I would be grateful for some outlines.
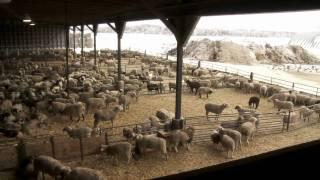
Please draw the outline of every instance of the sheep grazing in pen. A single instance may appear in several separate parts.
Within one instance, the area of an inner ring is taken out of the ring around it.
[[[241,149],[242,147],[242,139],[241,141],[242,136],[240,132],[236,130],[233,129],[220,127],[218,130],[219,133],[221,134],[225,134],[229,136],[234,140],[236,148],[237,148],[237,147]]]
[[[303,106],[299,109],[300,119],[303,118],[305,123],[306,119],[308,119],[308,121],[310,120],[310,116],[316,111],[308,108],[309,107]]]
[[[282,109],[288,110],[292,111],[294,107],[294,104],[290,101],[281,101],[278,99],[274,99],[274,104],[275,106],[278,110],[279,111]]]
[[[69,116],[71,121],[72,121],[73,117],[78,117],[78,120],[77,121],[79,122],[82,116],[83,122],[85,119],[84,115],[86,110],[85,105],[84,103],[78,102],[79,103],[71,104],[67,104],[63,112],[63,114]]]
[[[257,128],[257,124],[258,120],[254,117],[252,117],[249,119],[253,121],[251,121],[245,122],[240,125],[239,130],[243,137],[244,135],[245,139],[245,143],[246,142],[248,146],[249,144],[249,139],[253,140],[254,136],[255,131],[256,133]]]
[[[219,131],[214,130],[211,135],[211,139],[214,144],[219,144],[219,142],[222,146],[227,152],[227,158],[233,158],[233,153],[235,149],[235,143],[233,139],[229,136],[225,134],[221,133],[217,132]]]
[[[93,130],[91,128],[87,127],[73,128],[69,126],[63,128],[63,132],[67,132],[70,137],[73,138],[87,138],[91,137]]]
[[[81,167],[77,167],[70,170],[70,172],[65,176],[64,180],[105,180],[105,179],[101,173],[102,172],[93,169]]]
[[[193,90],[195,90],[195,94],[197,94],[197,92],[200,87],[200,83],[197,81],[193,81],[187,80],[185,81],[189,88],[190,88],[192,94],[193,92]]]
[[[116,159],[114,160],[118,162],[118,159],[121,158],[125,158],[125,159],[128,165],[129,164],[132,156],[132,145],[130,143],[126,142],[118,142],[120,143],[116,143],[109,145],[101,145],[101,152],[106,152],[107,155],[111,155],[111,156]]]
[[[40,155],[33,160],[34,170],[35,173],[38,180],[38,176],[39,172],[42,172],[42,176],[44,180],[44,174],[47,174],[51,176],[52,177],[59,177],[62,179],[64,178],[66,174],[67,174],[71,171],[70,167],[64,165],[59,161],[49,156],[44,155]]]
[[[167,151],[166,140],[162,138],[158,137],[157,137],[154,135],[143,135],[139,134],[135,136],[136,141],[135,152],[138,154],[144,155],[147,149],[151,149],[154,151],[158,151],[162,153],[165,157],[166,161],[168,158]]]
[[[168,149],[172,150],[173,149],[176,151],[174,152],[178,152],[178,145],[180,144],[188,150],[189,150],[189,144],[188,142],[190,138],[186,132],[178,130],[170,132],[168,136],[166,137],[165,137],[167,144]]]
[[[126,109],[128,110],[131,103],[131,96],[127,95],[120,95],[119,98],[119,105],[122,105],[123,106],[123,110],[126,111]]]
[[[251,96],[248,103],[249,107],[252,107],[256,109],[258,108],[260,102],[260,98],[256,96],[252,96],[252,98]]]
[[[205,108],[207,120],[209,120],[208,118],[208,114],[211,113],[212,113],[216,114],[216,118],[214,119],[218,120],[220,115],[224,110],[224,109],[228,107],[228,104],[222,104],[220,105],[211,103],[207,103],[206,105],[205,103]]]
[[[251,109],[247,109],[243,108],[239,105],[238,105],[233,108],[237,110],[239,115],[241,116],[245,114],[250,114],[255,115],[257,113],[256,110]]]
[[[116,117],[119,112],[123,110],[124,109],[120,106],[118,105],[114,107],[113,110],[105,111],[107,112],[101,111],[101,110],[94,113],[94,124],[93,126],[95,129],[98,125],[100,121],[111,121],[112,125],[113,128],[113,124]]]
[[[203,97],[202,96],[202,94],[206,94],[207,98],[208,98],[209,94],[212,94],[213,93],[213,89],[208,87],[200,87],[197,92],[199,94],[199,98]]]

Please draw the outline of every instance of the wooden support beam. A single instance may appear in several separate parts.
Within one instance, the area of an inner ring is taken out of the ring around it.
[[[84,50],[83,52],[84,44],[84,37],[83,39],[84,33],[84,25],[81,25],[81,56],[83,59],[84,55]]]
[[[94,65],[96,66],[97,65],[96,61],[97,57],[96,44],[96,39],[98,28],[98,24],[94,24],[92,30],[94,34]]]
[[[86,23],[87,28],[90,29],[93,33],[93,28],[92,28],[88,25]]]
[[[78,31],[81,31],[81,27],[80,29],[77,25],[76,27],[75,25],[76,29],[78,29]]]
[[[118,89],[120,89],[120,87],[119,83],[121,80],[122,69],[121,68],[121,40],[125,29],[126,23],[127,22],[118,19],[118,20],[115,21],[114,26],[112,24],[108,23],[107,23],[111,29],[112,29],[117,33],[118,47],[117,57],[118,61]]]
[[[116,29],[111,23],[107,22],[106,24],[115,32],[117,32]]]
[[[163,18],[161,19],[163,22],[172,32],[174,34],[177,41],[177,61],[176,74],[177,72],[176,79],[176,100],[175,115],[175,119],[173,122],[173,127],[174,129],[179,128],[181,128],[181,110],[182,82],[182,78],[183,56],[183,47],[185,46],[194,30],[200,18],[199,16],[183,16],[185,17],[167,18]]]
[[[76,37],[75,34],[76,30],[76,26],[73,26],[73,45],[74,55],[74,59],[76,59],[76,39],[75,41]]]

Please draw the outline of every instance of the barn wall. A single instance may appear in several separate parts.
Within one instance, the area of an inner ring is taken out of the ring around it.
[[[65,40],[65,35],[64,26],[60,25],[43,25],[37,24],[36,26],[32,26],[19,22],[0,22],[0,49],[24,49],[47,48],[64,48]]]

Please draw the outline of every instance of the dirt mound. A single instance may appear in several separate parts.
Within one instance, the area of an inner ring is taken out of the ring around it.
[[[199,41],[192,41],[188,44],[184,50],[184,57],[192,57],[201,60],[232,63],[235,64],[250,64],[261,63],[270,64],[295,63],[304,64],[319,63],[320,61],[319,59],[301,47],[297,46],[276,46],[272,47],[271,45],[267,44],[264,46],[252,44],[245,46],[231,42],[225,41],[212,41],[208,39],[203,39]],[[177,50],[173,49],[169,51],[169,55],[175,55],[176,51]]]

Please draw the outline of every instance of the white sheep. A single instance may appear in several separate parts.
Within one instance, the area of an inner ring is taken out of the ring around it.
[[[166,160],[168,159],[166,143],[166,140],[162,138],[158,137],[157,137],[154,135],[143,135],[139,134],[135,136],[136,140],[136,152],[139,154],[144,155],[147,149],[151,149],[154,151],[159,151],[164,155]]]
[[[101,110],[94,113],[94,126],[92,127],[96,128],[98,125],[100,121],[111,121],[112,125],[113,128],[113,123],[115,118],[119,112],[123,110],[121,106],[115,106],[113,110],[105,112],[101,111]]]
[[[259,91],[261,96],[266,97],[267,95],[267,91],[268,87],[265,85],[263,85],[261,86]]]
[[[79,122],[81,117],[82,117],[84,122],[85,118],[86,117],[84,117],[86,109],[85,106],[85,104],[81,102],[78,102],[74,104],[66,104],[66,106],[63,112],[64,115],[68,115],[69,116],[71,121],[72,121],[73,117],[78,117],[78,120],[77,121]]]
[[[228,128],[224,128],[222,127],[218,129],[218,132],[221,134],[225,134],[229,136],[234,140],[235,144],[235,146],[240,148],[241,150],[242,146],[242,139],[241,141],[242,136],[240,132],[236,130]]]
[[[13,105],[11,100],[10,100],[7,99],[3,101],[0,107],[2,109],[0,109],[2,113],[10,113]]]
[[[224,109],[228,107],[228,104],[224,104],[226,103],[220,105],[211,103],[206,103],[205,106],[206,116],[208,121],[208,116],[209,112],[213,113],[217,115],[215,119],[218,120],[219,117],[221,113],[222,113]]]
[[[63,128],[63,132],[67,132],[70,137],[73,138],[87,138],[91,137],[93,130],[91,128],[87,127],[71,128],[73,127],[68,126]]]
[[[59,161],[49,156],[44,155],[40,155],[33,160],[34,170],[35,173],[38,180],[38,173],[41,171],[43,173],[43,177],[44,177],[44,173],[48,174],[53,177],[58,177],[59,175],[62,179],[66,173],[67,175],[71,170],[69,167],[64,165]]]
[[[92,111],[93,110],[95,111],[106,107],[105,99],[103,98],[88,98],[86,102],[86,107],[87,113]]]
[[[171,119],[174,118],[174,114],[173,114],[167,110],[163,108],[162,108],[156,112],[156,117],[157,117],[162,121],[160,122],[165,122],[169,120],[173,120]]]
[[[314,106],[313,104],[313,109],[318,115],[319,113],[319,117],[318,119],[320,122],[320,104],[316,104]]]
[[[127,95],[120,95],[119,98],[118,102],[119,100],[119,105],[122,105],[123,106],[123,110],[126,111],[127,108],[128,110],[131,103],[131,96]]]
[[[102,172],[93,169],[81,167],[77,167],[73,169],[65,176],[65,178],[63,179],[68,180],[105,180],[105,179],[101,173]]]
[[[282,109],[284,109],[292,111],[294,107],[294,104],[290,101],[281,101],[278,99],[274,99],[274,104],[275,106],[278,110],[279,111]]]
[[[132,145],[130,143],[126,142],[118,142],[120,143],[116,143],[109,145],[101,145],[101,152],[106,152],[107,155],[111,155],[114,159],[114,156],[116,159],[114,160],[118,161],[118,158],[121,157],[126,159],[127,164],[129,164],[132,156]]]
[[[189,149],[189,144],[188,142],[190,138],[187,133],[179,130],[177,130],[169,133],[169,135],[165,138],[166,140],[168,149],[172,150],[172,148],[176,151],[174,152],[178,152],[178,148],[177,148],[180,143],[182,146],[187,148],[188,151]]]
[[[212,140],[214,144],[219,144],[219,142],[222,146],[227,152],[227,158],[233,158],[233,153],[235,149],[235,143],[233,139],[229,136],[225,134],[222,134],[215,130],[214,130],[211,135],[211,140]],[[230,153],[231,151],[231,156],[229,155]]]
[[[63,112],[65,109],[67,105],[67,104],[59,102],[52,102],[50,108],[51,106],[51,111],[54,115],[63,113]]]
[[[241,107],[243,106],[238,105],[233,109],[236,109],[238,112],[239,116],[241,116],[245,114],[249,114],[256,115],[257,113],[257,111],[253,109],[246,109]]]
[[[208,95],[213,93],[213,89],[208,87],[200,87],[197,92],[198,93],[200,98],[201,98],[202,94],[206,94],[206,95],[208,99]]]
[[[307,117],[309,122],[310,116],[316,111],[308,108],[309,107],[303,106],[301,108],[300,106],[299,112],[300,116],[300,119],[303,118],[305,122],[306,120]]]
[[[245,137],[245,142],[246,140],[247,145],[249,145],[249,139],[250,137],[252,141],[254,137],[254,133],[256,132],[257,126],[257,121],[258,121],[255,117],[251,117],[250,120],[252,120],[252,122],[248,121],[249,122],[242,123],[239,129],[240,133]]]

